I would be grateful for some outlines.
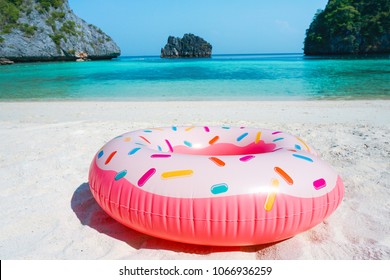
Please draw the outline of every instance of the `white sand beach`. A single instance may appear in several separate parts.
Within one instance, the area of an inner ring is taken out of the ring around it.
[[[336,101],[293,101],[157,102],[55,102],[0,102],[0,181],[1,185],[0,222],[0,259],[41,259],[140,259],[144,260],[157,259],[306,259],[390,259],[390,100]],[[299,136],[316,149],[319,153],[341,176],[345,185],[345,196],[339,208],[326,220],[312,229],[287,240],[273,244],[243,247],[212,247],[181,244],[150,237],[125,227],[112,219],[97,205],[89,189],[88,172],[91,160],[100,147],[119,134],[136,129],[166,126],[173,125],[223,125],[267,128],[284,131]]]

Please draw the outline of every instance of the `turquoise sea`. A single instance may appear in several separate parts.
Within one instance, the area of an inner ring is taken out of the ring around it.
[[[122,57],[109,61],[73,62],[31,63],[0,66],[0,101],[23,100],[129,100],[151,101],[172,100],[296,100],[319,99],[390,99],[390,56],[358,58],[350,57],[306,57],[301,54],[259,54],[255,55],[215,55],[210,59],[162,59],[156,56],[138,57]]]

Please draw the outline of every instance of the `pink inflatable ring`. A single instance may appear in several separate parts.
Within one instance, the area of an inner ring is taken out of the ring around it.
[[[165,239],[194,244],[230,246],[261,244],[283,240],[314,227],[331,214],[338,206],[343,198],[344,190],[342,181],[333,169],[316,155],[312,148],[299,138],[282,132],[263,129],[227,127],[171,127],[140,130],[126,133],[111,140],[98,151],[91,164],[89,176],[90,188],[98,204],[112,217],[126,226],[149,235]]]

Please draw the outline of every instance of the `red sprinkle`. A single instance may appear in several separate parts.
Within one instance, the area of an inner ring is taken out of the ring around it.
[[[108,157],[105,162],[105,166],[106,165],[110,162],[117,152],[118,151],[113,151]]]
[[[151,142],[143,136],[138,136],[148,143],[151,144]]]

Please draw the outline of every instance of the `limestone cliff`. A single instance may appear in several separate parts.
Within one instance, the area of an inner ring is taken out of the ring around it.
[[[0,57],[6,58],[12,61],[20,62],[27,61],[51,61],[64,60],[89,59],[110,59],[120,55],[120,49],[110,37],[97,27],[86,22],[74,14],[70,8],[67,0],[0,0]]]
[[[317,12],[309,28],[306,32],[306,36],[304,44],[304,54],[309,55],[371,54],[390,53],[390,0],[377,0],[373,1],[361,0],[329,0],[325,10]]]
[[[206,41],[202,38],[194,35],[195,34],[186,34],[181,38],[170,36],[168,38],[167,43],[164,48],[161,49],[161,58],[205,58],[211,57],[212,49],[212,45]]]

